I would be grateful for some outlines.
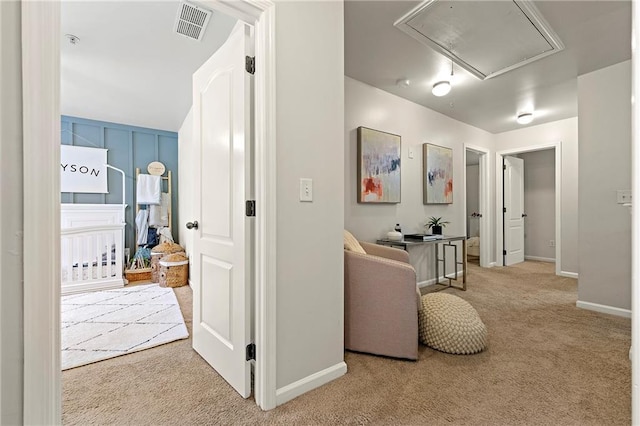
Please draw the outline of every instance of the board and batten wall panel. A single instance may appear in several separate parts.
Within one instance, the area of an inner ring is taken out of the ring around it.
[[[178,133],[66,116],[62,116],[61,131],[61,141],[63,145],[70,145],[108,149],[108,164],[125,171],[126,219],[125,246],[131,248],[131,255],[134,251],[135,219],[135,182],[136,168],[140,168],[141,173],[147,173],[147,165],[153,161],[161,161],[167,169],[172,171],[172,232],[174,239],[178,242],[179,209],[178,196]],[[122,203],[122,185],[121,174],[113,170],[108,170],[108,194],[70,193],[61,193],[61,203],[118,204]],[[162,191],[167,192],[166,182]]]

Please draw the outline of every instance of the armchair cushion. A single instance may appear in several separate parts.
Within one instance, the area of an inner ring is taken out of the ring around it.
[[[360,244],[367,254],[381,257],[398,261],[409,264],[409,257],[408,253],[404,250],[372,243],[360,242]]]
[[[344,249],[347,250],[362,254],[366,254],[366,251],[362,247],[356,238],[348,231],[344,230],[343,238],[344,242]]]

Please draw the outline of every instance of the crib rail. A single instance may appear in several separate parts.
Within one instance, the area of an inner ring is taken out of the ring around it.
[[[123,271],[124,255],[123,242],[124,224],[107,224],[91,226],[61,229],[61,289],[63,294],[99,289],[115,285],[123,286]]]

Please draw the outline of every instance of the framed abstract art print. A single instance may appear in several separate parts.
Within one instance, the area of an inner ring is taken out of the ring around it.
[[[401,137],[397,135],[363,127],[357,127],[357,155],[358,203],[400,203],[401,199]]]

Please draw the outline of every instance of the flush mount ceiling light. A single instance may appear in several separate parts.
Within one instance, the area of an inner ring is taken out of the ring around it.
[[[533,120],[533,113],[522,113],[518,115],[516,120],[518,124],[522,124],[522,125],[531,123]]]
[[[470,1],[426,0],[394,23],[396,27],[421,43],[452,59],[457,64],[478,78],[484,80],[501,74],[565,49],[562,42],[531,1],[525,0],[499,1]]]
[[[435,83],[433,86],[432,90],[432,94],[438,97],[441,97],[446,95],[450,92],[451,88],[451,84],[449,81],[443,80],[445,81],[440,81]]]
[[[451,63],[451,72],[449,80],[442,80],[435,83],[432,88],[432,93],[434,96],[441,97],[447,95],[451,90],[451,81],[453,78],[454,73],[453,66],[453,60]]]

